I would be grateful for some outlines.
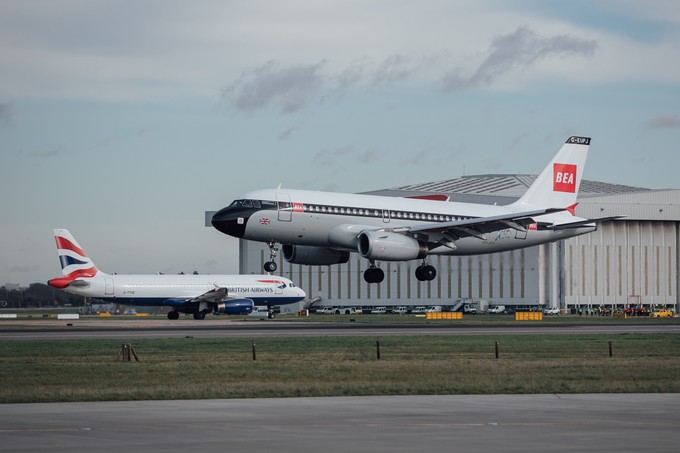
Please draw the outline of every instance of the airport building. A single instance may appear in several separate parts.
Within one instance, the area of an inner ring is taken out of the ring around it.
[[[680,284],[678,280],[680,229],[680,190],[655,190],[583,180],[581,184],[576,216],[588,218],[627,216],[622,219],[600,223],[596,232],[550,244],[488,255],[460,256],[429,256],[428,261],[438,269],[435,280],[422,282],[415,278],[414,272],[421,260],[405,262],[375,262],[386,274],[381,284],[367,284],[362,274],[369,262],[353,252],[348,263],[330,266],[311,266],[291,264],[284,260],[280,252],[277,257],[277,274],[290,278],[305,290],[315,306],[351,307],[441,305],[450,306],[460,299],[484,300],[489,306],[502,305],[513,307],[540,306],[574,310],[636,306],[668,306],[677,312]],[[438,193],[449,195],[451,201],[505,205],[517,200],[535,179],[535,175],[481,175],[370,192],[370,194],[399,197]],[[240,240],[240,274],[260,273],[269,255],[267,244]],[[212,213],[206,213],[206,226],[210,225],[209,219]]]

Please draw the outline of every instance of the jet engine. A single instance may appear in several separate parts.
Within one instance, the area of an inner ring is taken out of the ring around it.
[[[411,237],[406,235],[392,232],[366,231],[359,234],[358,250],[361,256],[370,260],[397,261],[419,259],[425,257],[428,251],[426,244],[422,243]]]
[[[310,246],[303,246],[286,244],[282,246],[282,250],[284,258],[287,262],[295,264],[312,265],[327,265],[342,264],[348,262],[349,258],[349,252],[345,251],[339,251],[331,248]]]
[[[230,300],[218,303],[214,311],[220,313],[228,314],[233,315],[239,315],[248,314],[252,312],[254,308],[254,302],[250,299],[245,298],[241,299]]]

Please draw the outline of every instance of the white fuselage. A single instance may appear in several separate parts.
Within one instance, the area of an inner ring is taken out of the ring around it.
[[[281,189],[277,190],[260,190],[245,194],[238,200],[252,200],[261,202],[266,200],[275,203],[266,209],[253,208],[244,212],[244,216],[234,218],[235,223],[241,222],[242,234],[236,236],[255,241],[334,248],[351,251],[357,251],[357,237],[362,231],[379,229],[388,231],[429,224],[501,215],[520,210],[512,206],[499,206],[367,195]],[[510,227],[486,234],[481,237],[466,237],[455,240],[455,248],[440,245],[429,250],[429,254],[456,255],[484,254],[526,247],[559,240],[593,231],[595,227],[590,225],[566,230],[554,230],[531,228],[521,231]],[[540,216],[536,223],[552,224],[567,223],[578,219],[566,211]]]
[[[99,273],[94,277],[86,279],[88,286],[70,286],[65,290],[74,294],[127,304],[150,305],[164,305],[168,299],[193,299],[217,288],[226,288],[228,297],[250,299],[261,305],[284,304],[303,300],[306,294],[289,280],[279,276],[263,275],[120,275]]]

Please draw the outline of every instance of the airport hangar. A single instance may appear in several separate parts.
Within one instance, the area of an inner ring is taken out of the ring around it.
[[[385,280],[379,284],[368,284],[362,278],[369,261],[352,252],[348,263],[329,266],[311,266],[291,264],[284,260],[280,252],[277,256],[277,274],[290,278],[306,291],[314,306],[349,307],[441,305],[451,306],[461,299],[485,300],[490,306],[523,307],[532,306],[557,307],[564,311],[603,307],[622,308],[629,306],[666,306],[678,312],[678,294],[680,290],[678,245],[680,241],[680,190],[656,190],[583,180],[580,188],[576,216],[592,218],[625,215],[623,219],[599,223],[597,231],[554,243],[499,253],[469,256],[430,256],[427,260],[437,268],[437,276],[433,281],[419,282],[413,273],[422,260],[376,263],[385,271]],[[517,200],[535,179],[537,175],[480,175],[374,191],[367,194],[401,197],[438,193],[448,195],[452,201],[505,205]],[[240,239],[239,248],[239,273],[244,274],[260,274],[269,256],[267,244]],[[297,311],[301,305],[281,307],[284,311]],[[210,220],[214,212],[206,212],[206,226],[211,227]]]

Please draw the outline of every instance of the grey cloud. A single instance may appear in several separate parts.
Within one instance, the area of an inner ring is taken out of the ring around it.
[[[525,27],[519,27],[515,32],[497,37],[492,41],[488,54],[484,60],[469,77],[462,76],[462,69],[458,68],[446,74],[440,84],[445,91],[451,91],[490,85],[498,78],[513,69],[530,67],[539,60],[551,57],[563,57],[575,55],[582,56],[588,56],[593,54],[597,48],[597,42],[565,35],[558,35],[548,38],[542,37]]]
[[[33,158],[46,159],[59,156],[65,154],[64,150],[57,148],[54,149],[38,151],[27,151],[19,150],[16,154],[16,156]]]
[[[272,60],[260,67],[244,72],[241,77],[223,91],[223,98],[229,99],[237,109],[251,113],[272,105],[277,105],[283,113],[297,112],[305,107],[316,98],[324,83],[320,70],[324,64],[323,61],[312,65],[281,68]]]
[[[10,104],[0,103],[0,123],[4,122],[6,123],[11,121],[13,108]]]
[[[355,162],[363,164],[371,164],[376,162],[380,160],[381,156],[381,152],[375,149],[371,149],[361,153],[355,157]]]
[[[325,59],[317,64],[284,67],[272,60],[257,68],[244,71],[239,78],[222,91],[222,99],[239,111],[250,113],[276,105],[282,113],[295,113],[315,104],[322,104],[330,100],[341,100],[350,89],[359,84],[367,82],[377,85],[388,84],[402,80],[415,72],[426,64],[425,60],[417,61],[404,56],[395,54],[388,57],[378,64],[365,57],[355,60],[344,68],[333,73],[322,72],[327,63]]]
[[[419,64],[413,64],[410,59],[402,55],[396,55],[396,54],[388,57],[381,63],[379,65],[373,76],[373,81],[377,84],[392,83],[403,79],[409,76],[418,68]]]
[[[295,127],[289,127],[279,135],[279,140],[287,140],[291,135],[297,128]]]
[[[313,165],[324,167],[331,167],[337,165],[338,160],[344,160],[353,155],[354,151],[352,146],[347,145],[347,146],[340,148],[332,150],[327,150],[325,149],[318,152],[313,156],[311,161]]]
[[[647,122],[647,127],[650,129],[675,129],[680,128],[680,116],[673,114],[663,114],[665,115],[660,115],[653,118]]]

